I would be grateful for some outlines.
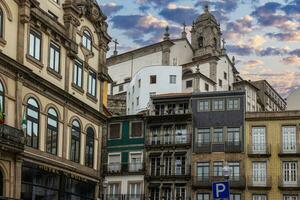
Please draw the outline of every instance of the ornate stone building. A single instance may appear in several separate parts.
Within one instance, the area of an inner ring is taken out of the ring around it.
[[[107,86],[110,79],[105,66],[108,44],[111,39],[107,33],[107,27],[106,18],[95,0],[0,0],[0,112],[5,113],[4,125],[0,125],[0,196],[26,200],[33,199],[65,199],[96,199],[99,195],[101,157],[102,137],[106,130],[107,108]]]

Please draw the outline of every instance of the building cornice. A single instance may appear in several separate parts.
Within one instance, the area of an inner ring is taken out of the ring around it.
[[[300,110],[296,110],[292,111],[285,111],[267,112],[250,112],[246,113],[246,121],[264,121],[281,120],[300,120]]]

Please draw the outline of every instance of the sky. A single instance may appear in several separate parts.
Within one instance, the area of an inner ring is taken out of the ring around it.
[[[222,35],[226,42],[226,47],[229,57],[235,56],[236,62],[236,66],[242,77],[247,80],[255,80],[266,79],[284,98],[296,89],[300,87],[300,0],[276,0],[272,1],[260,0],[97,0],[102,10],[106,15],[109,28],[108,32],[113,39],[117,39],[119,43],[118,48],[119,53],[125,52],[140,47],[161,41],[164,33],[166,25],[170,27],[171,38],[179,38],[182,31],[184,21],[187,25],[187,30],[191,29],[191,24],[203,11],[204,5],[209,5],[210,12],[215,16],[221,25]],[[111,42],[109,56],[111,55],[115,45]],[[191,34],[187,31],[189,40]]]

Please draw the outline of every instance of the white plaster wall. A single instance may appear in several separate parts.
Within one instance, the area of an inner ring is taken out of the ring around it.
[[[257,94],[255,89],[247,85],[246,87],[245,85],[246,97],[246,111],[249,112],[253,112],[257,111],[258,106],[257,105]]]
[[[129,183],[132,182],[141,182],[142,185],[141,186],[142,194],[144,194],[144,176],[142,175],[133,175],[129,176],[109,176],[105,178],[109,185],[110,182],[116,182],[121,183],[121,194],[128,194]]]
[[[186,40],[177,40],[179,41],[174,41],[175,45],[174,44],[171,48],[170,55],[170,64],[173,65],[182,65],[188,63],[192,61],[193,53],[193,52],[190,46]]]
[[[217,68],[217,81],[216,79],[217,85],[217,91],[225,91],[229,90],[229,85],[233,90],[232,85],[234,81],[234,77],[232,67],[231,65],[225,56],[224,56],[218,61]],[[228,73],[227,74],[227,79],[228,80],[224,79],[224,72]],[[219,79],[222,80],[222,87],[219,86]]]
[[[287,98],[287,110],[300,110],[300,87],[299,89],[290,94]]]
[[[146,109],[148,105],[150,98],[150,92],[155,92],[155,94],[172,93],[176,93],[181,92],[182,86],[182,66],[163,66],[151,66],[145,67],[136,73],[132,79],[129,85],[127,95],[127,114],[135,114]],[[176,84],[169,84],[169,75],[176,75]],[[156,75],[156,84],[150,84],[150,75]],[[139,78],[141,81],[141,88],[138,87],[138,82]],[[139,105],[137,105],[136,100],[137,97],[139,97]],[[134,87],[134,93],[133,90],[133,85]]]

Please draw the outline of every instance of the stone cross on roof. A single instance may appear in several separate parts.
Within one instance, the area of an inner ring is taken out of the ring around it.
[[[118,43],[119,44],[117,39],[113,40],[113,42],[115,46],[114,45],[115,48],[113,54],[113,55],[117,55],[118,54],[117,47]]]

